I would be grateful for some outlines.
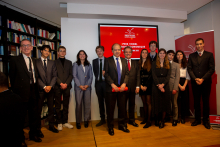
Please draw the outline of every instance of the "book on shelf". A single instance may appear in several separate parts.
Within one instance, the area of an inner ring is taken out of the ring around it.
[[[27,39],[31,42],[32,46],[35,46],[37,44],[35,42],[37,41],[33,38],[35,37],[26,36],[28,35],[23,35],[11,32],[7,32],[7,41],[9,41],[15,43],[20,43],[23,39]]]
[[[3,44],[0,44],[0,55],[4,55],[4,48]]]
[[[57,33],[57,39],[61,40],[61,34],[58,30]]]
[[[33,34],[35,34],[34,31],[34,27],[32,27],[29,25],[24,24],[9,20],[8,18],[7,21],[7,26],[8,28],[16,30],[27,33],[35,35]]]
[[[38,39],[37,42],[37,44],[48,45],[50,46],[53,51],[55,48],[55,43],[53,42],[48,41],[40,39]]]
[[[1,57],[0,60],[0,72],[3,72],[3,62]]]
[[[55,33],[50,33],[50,32],[46,30],[38,29],[37,35],[41,37],[47,38],[52,40],[55,36]]]
[[[8,54],[12,56],[17,56],[21,54],[21,51],[18,46],[12,45],[8,45]]]

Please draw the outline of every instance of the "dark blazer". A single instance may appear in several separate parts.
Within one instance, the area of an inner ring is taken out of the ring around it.
[[[19,55],[19,56],[12,57],[10,60],[10,64],[9,73],[10,80],[12,91],[20,96],[24,102],[27,102],[29,100],[30,94],[30,75],[28,71],[28,69],[25,62],[23,55]],[[36,84],[37,82],[38,76],[38,72],[36,66],[36,60],[33,58],[31,58],[33,63],[35,74]]]
[[[69,86],[68,87],[72,88],[72,84],[71,83],[73,78],[72,71],[72,62],[69,60],[65,59],[64,66],[62,64],[60,60],[61,59],[57,59],[56,61],[55,59],[55,63],[57,70],[57,78],[56,85],[60,87],[60,83],[65,83]]]
[[[129,91],[135,92],[135,90],[137,86],[140,87],[140,71],[139,66],[137,61],[133,60],[131,60],[131,67],[129,73],[129,80],[127,84],[128,88],[128,92]]]
[[[157,52],[154,58],[151,58],[151,62],[156,61],[157,56]],[[150,55],[150,54],[149,53],[149,55]]]
[[[212,75],[215,71],[215,64],[213,54],[210,52],[204,51],[202,56],[200,57],[197,52],[195,52],[189,55],[189,57],[187,67],[188,72],[192,80],[195,80],[197,78],[203,78],[205,82],[206,81],[212,81],[211,78]]]
[[[128,84],[129,76],[129,72],[126,60],[125,59],[120,57],[121,59],[122,65],[122,69],[120,85],[118,85],[118,78],[117,69],[113,56],[110,57],[105,59],[104,70],[105,70],[105,74],[104,78],[105,76],[106,86],[106,92],[111,92],[112,90],[111,84],[113,83],[117,86],[119,87],[120,86],[124,83]]]
[[[95,75],[95,81],[96,81],[100,80],[98,79],[99,73],[99,61],[98,63],[99,58],[95,58],[97,59],[94,59],[92,63],[93,67],[94,77]],[[104,65],[106,58],[104,58],[104,59],[104,63],[102,62]]]
[[[46,86],[52,86],[54,89],[55,84],[57,80],[57,71],[56,67],[55,62],[48,59],[47,62],[47,71],[45,74],[44,67],[43,63],[41,59],[42,58],[40,58],[36,60],[36,64],[38,71],[39,76],[38,77],[38,82],[39,90],[44,90],[42,89]]]
[[[0,93],[0,117],[2,121],[0,123],[1,126],[5,126],[1,128],[1,133],[3,134],[0,138],[1,144],[5,144],[5,145],[14,147],[21,146],[21,141],[19,137],[23,135],[22,131],[21,131],[23,127],[22,114],[23,101],[20,97],[20,96],[16,94],[9,90],[5,91]],[[7,123],[5,122],[6,120],[7,122]],[[30,84],[30,79],[29,82]]]

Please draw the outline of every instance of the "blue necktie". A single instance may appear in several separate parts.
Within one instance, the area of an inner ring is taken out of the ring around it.
[[[117,62],[117,66],[118,80],[118,84],[120,85],[121,76],[120,65],[118,59],[119,58],[116,58]]]

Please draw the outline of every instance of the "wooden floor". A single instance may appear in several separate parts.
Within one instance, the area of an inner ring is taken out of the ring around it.
[[[82,123],[82,129],[78,130],[75,126],[75,123],[70,123],[74,125],[74,129],[63,128],[63,130],[58,133],[53,133],[48,130],[47,127],[43,127],[42,131],[45,137],[43,138],[41,143],[38,143],[28,140],[28,129],[25,129],[26,142],[28,145],[28,147],[97,147],[95,146],[102,147],[144,147],[148,146],[157,147],[162,147],[166,146],[171,147],[201,147],[205,146],[210,147],[220,147],[220,130],[205,129],[203,125],[199,125],[195,127],[191,126],[190,120],[183,124],[179,124],[175,127],[172,127],[172,124],[168,122],[165,127],[166,128],[160,129],[154,125],[147,129],[143,129],[143,125],[139,125],[139,127],[134,127],[128,124],[128,128],[130,131],[130,133],[125,133],[117,129],[117,122],[115,122],[115,136],[110,136],[107,131],[107,125],[102,126],[98,127],[94,126],[100,121],[91,121],[88,128],[84,128],[84,126]],[[136,123],[140,124],[141,120],[136,120]]]

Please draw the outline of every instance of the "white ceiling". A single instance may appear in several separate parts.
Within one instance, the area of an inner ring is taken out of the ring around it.
[[[61,24],[61,17],[67,17],[67,9],[65,8],[60,8],[59,4],[60,2],[67,3],[89,4],[111,5],[124,6],[144,7],[147,8],[167,9],[172,10],[187,11],[188,14],[214,0],[2,0],[3,3],[9,4],[21,9],[22,9],[35,15],[43,18],[59,25]]]

